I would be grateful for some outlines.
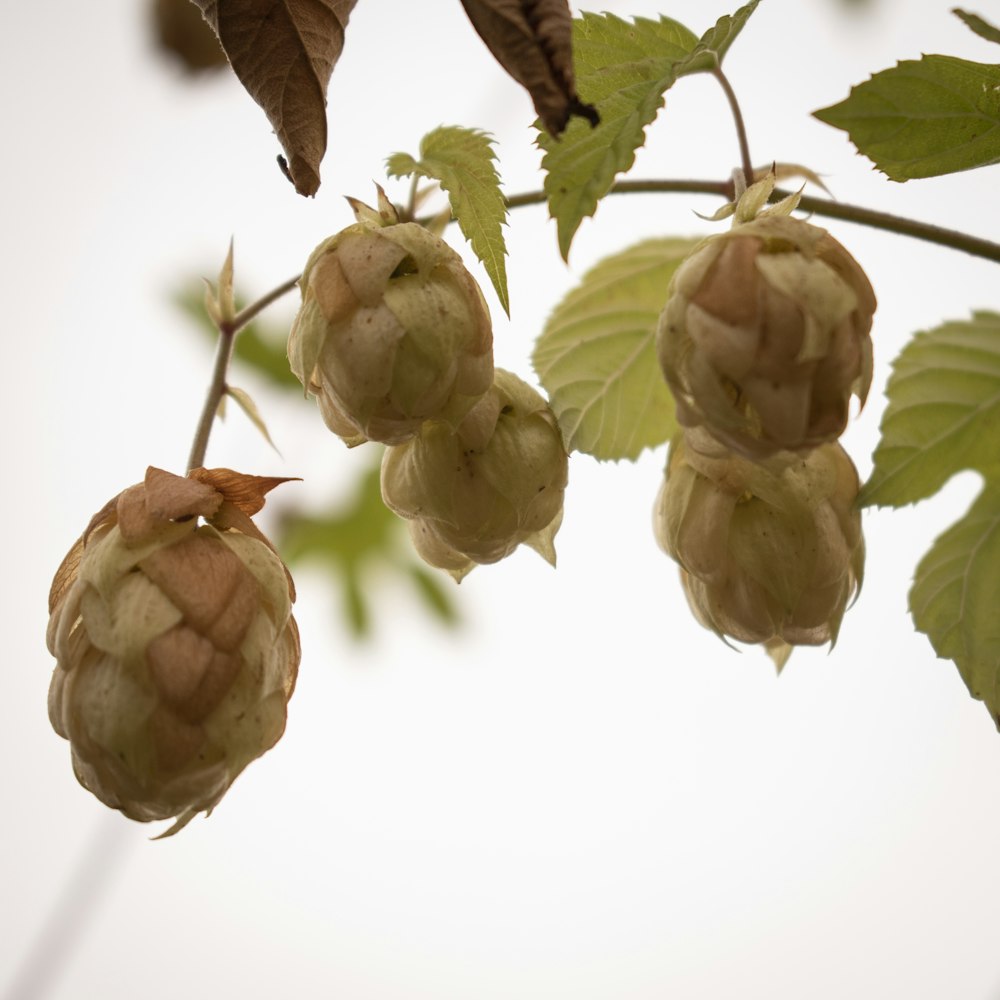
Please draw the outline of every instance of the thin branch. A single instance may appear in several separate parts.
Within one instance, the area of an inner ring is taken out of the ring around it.
[[[735,92],[720,66],[716,67],[711,73],[719,83],[727,98],[733,117],[740,149],[741,165],[746,185],[753,184],[754,170],[750,154],[746,129],[744,119]]]
[[[237,334],[265,308],[294,288],[301,275],[296,275],[239,312],[230,322],[224,322],[219,325],[219,338],[216,356],[210,383],[187,464],[188,471],[203,465],[212,428],[222,400],[228,391],[227,374]]]
[[[903,217],[837,201],[809,196],[802,196],[798,207],[814,214],[896,233],[954,249],[1000,264],[1000,244],[953,230]],[[613,185],[609,194],[648,193],[686,193],[712,195],[732,200],[734,193],[732,182],[687,179],[677,180],[624,180]],[[509,208],[545,203],[548,199],[544,191],[532,191],[511,196],[506,200]],[[788,196],[791,192],[776,188],[770,200],[776,201]]]

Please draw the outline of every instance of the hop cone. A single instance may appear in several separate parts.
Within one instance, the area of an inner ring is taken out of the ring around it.
[[[561,521],[568,472],[568,458],[555,417],[542,396],[513,374],[497,368],[494,386],[472,409],[455,431],[442,421],[428,421],[414,440],[385,450],[382,469],[382,494],[386,505],[407,520],[416,549],[429,564],[446,569],[459,580],[476,565],[496,562],[510,554],[520,543],[528,544],[554,564],[553,540]]]
[[[76,778],[105,804],[140,822],[176,817],[168,834],[176,832],[200,811],[210,812],[245,766],[275,744],[282,734],[300,657],[298,633],[290,611],[295,592],[284,565],[249,517],[263,506],[263,494],[284,480],[245,476],[223,469],[194,471],[187,479],[150,467],[143,482],[120,493],[98,513],[60,566],[52,585],[47,643],[57,661],[49,692],[49,716],[56,733],[69,740]]]
[[[660,364],[676,400],[678,421],[685,427],[704,426],[715,438],[748,457],[768,457],[782,450],[807,450],[838,438],[846,424],[851,394],[865,401],[872,378],[871,324],[876,302],[869,280],[852,256],[827,231],[786,215],[763,215],[704,241],[674,274],[656,335]]]
[[[310,393],[316,395],[325,423],[351,446],[370,440],[396,445],[415,435],[426,418],[444,419],[456,425],[493,382],[492,327],[483,294],[457,254],[440,239],[416,223],[398,223],[393,208],[385,201],[381,214],[357,202],[358,222],[325,241],[312,253],[300,281],[303,301],[290,333],[288,349],[291,369]]]
[[[791,461],[785,456],[762,463],[750,462],[730,452],[703,432],[687,432],[673,439],[667,472],[654,508],[654,529],[659,545],[681,565],[684,589],[696,618],[707,628],[740,641],[774,646],[816,645],[835,640],[843,614],[861,585],[865,552],[858,511],[854,505],[860,483],[853,463],[838,443],[827,444]]]

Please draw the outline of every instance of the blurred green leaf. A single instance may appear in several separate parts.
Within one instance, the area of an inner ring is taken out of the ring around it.
[[[448,195],[453,216],[489,276],[504,310],[510,315],[505,262],[506,250],[502,227],[506,223],[507,209],[495,163],[496,157],[491,138],[482,131],[454,126],[442,126],[425,135],[421,142],[419,162],[407,154],[397,153],[387,159],[387,173],[394,177],[417,175],[437,181]]]
[[[905,60],[852,88],[849,97],[838,104],[813,113],[819,120],[848,132],[857,149],[893,180],[902,181],[951,173],[1000,162],[1000,66],[976,63],[944,55],[925,55],[919,60]]]
[[[937,655],[954,660],[972,696],[984,702],[996,724],[1000,727],[1000,615],[996,606],[1000,589],[1000,484],[996,478],[1000,469],[994,469],[982,492],[966,515],[939,537],[917,567],[909,597],[910,609],[917,629],[927,634]]]
[[[974,313],[970,321],[951,321],[931,330],[917,333],[896,358],[886,389],[888,404],[882,419],[879,443],[875,451],[873,472],[863,488],[859,502],[864,505],[901,506],[933,495],[956,473],[965,469],[984,471],[995,465],[1000,452],[1000,314],[983,311]]]
[[[635,459],[643,449],[661,444],[675,432],[674,404],[657,359],[655,344],[656,329],[672,274],[699,241],[679,239],[654,239],[640,243],[597,263],[555,308],[535,346],[532,362],[559,422],[567,447],[604,459]]]
[[[952,12],[958,16],[970,29],[985,40],[1000,44],[1000,30],[979,16],[956,7]]]
[[[295,512],[284,514],[276,534],[276,545],[288,563],[318,562],[324,565],[341,584],[345,616],[355,635],[360,637],[370,634],[373,618],[370,605],[374,577],[387,570],[401,574],[413,587],[417,596],[437,618],[449,624],[457,622],[459,616],[454,602],[432,573],[428,572],[413,551],[404,523],[383,504],[380,486],[381,450],[371,445],[377,460],[359,478],[356,492],[344,507],[326,516],[318,517]]]
[[[254,320],[240,331],[235,340],[234,358],[253,369],[272,384],[280,388],[294,390],[299,397],[302,393],[302,386],[290,370],[287,355],[287,339],[288,331],[277,326],[264,325],[258,320]],[[203,285],[200,280],[174,294],[173,301],[214,344],[219,332],[205,311]],[[236,301],[237,311],[246,305],[246,301],[238,295]]]

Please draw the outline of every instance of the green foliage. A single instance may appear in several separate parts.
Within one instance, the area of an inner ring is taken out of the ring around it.
[[[496,157],[490,137],[480,130],[442,126],[424,136],[421,142],[419,161],[404,153],[393,154],[387,161],[388,176],[399,177],[417,175],[437,181],[448,195],[452,212],[462,232],[486,270],[504,310],[510,313],[505,262],[506,249],[502,228],[506,221],[507,208],[494,162]]]
[[[1000,587],[1000,482],[996,479],[1000,469],[993,469],[994,474],[966,515],[938,538],[918,566],[909,597],[910,607],[917,630],[927,634],[937,654],[953,660],[973,697],[984,701],[993,719],[1000,727],[1000,615],[996,606]]]
[[[677,239],[647,240],[597,263],[554,310],[536,344],[532,360],[541,383],[545,388],[569,449],[581,451],[600,459],[635,459],[644,448],[658,446],[676,431],[673,402],[656,358],[655,331],[672,274],[698,241]]]
[[[559,248],[564,260],[568,257],[570,244],[582,220],[594,214],[599,200],[609,191],[617,174],[632,167],[637,149],[644,143],[644,132],[663,105],[663,94],[677,79],[677,65],[695,49],[699,39],[683,25],[663,16],[657,21],[638,18],[631,24],[611,14],[601,15],[586,13],[574,22],[574,51],[578,88],[583,99],[595,105],[601,118],[596,128],[578,119],[570,121],[560,140],[540,131],[537,144],[546,152],[541,165],[546,173],[544,185],[550,213],[557,223]]]
[[[960,9],[954,9],[953,12],[972,30],[978,35],[988,41],[1000,44],[1000,30],[977,15],[971,13]]]
[[[1000,162],[1000,66],[981,64],[943,55],[925,55],[919,60],[906,60],[852,88],[847,100],[814,113],[821,121],[847,131],[858,150],[893,180],[902,181],[956,172]]]
[[[583,99],[595,105],[601,120],[595,128],[580,120],[571,121],[561,138],[556,139],[540,129],[538,143],[545,152],[542,165],[546,173],[544,187],[551,216],[557,221],[558,241],[562,258],[567,259],[572,240],[583,219],[593,215],[601,198],[608,193],[617,174],[628,171],[645,139],[645,131],[663,105],[665,92],[682,76],[716,69],[759,2],[753,0],[731,16],[724,16],[700,39],[678,22],[664,16],[656,20],[637,18],[631,23],[610,14],[585,13],[574,21],[574,56],[578,88]]]
[[[886,391],[888,402],[881,425],[881,438],[874,455],[874,471],[862,491],[862,505],[901,506],[932,495],[954,474],[964,469],[987,470],[997,462],[996,430],[1000,423],[1000,313],[975,312],[971,320],[950,322],[932,330],[918,333],[896,358]]]
[[[458,621],[455,605],[436,575],[427,572],[411,550],[403,522],[384,505],[381,498],[380,479],[381,450],[372,446],[376,461],[359,479],[356,493],[343,509],[322,517],[309,516],[296,512],[286,514],[279,527],[276,544],[284,559],[291,564],[313,560],[322,563],[342,583],[345,615],[355,635],[361,637],[371,632],[371,617],[367,596],[375,589],[369,578],[381,569],[397,573],[412,584],[417,595],[434,615],[448,624]]]
[[[262,325],[259,320],[255,320],[239,331],[234,343],[234,358],[252,368],[274,386],[295,391],[301,397],[302,385],[290,371],[287,355],[287,329]],[[200,282],[193,282],[173,296],[174,303],[193,320],[196,326],[214,343],[218,336],[218,331],[205,310],[203,293]],[[237,295],[236,303],[237,310],[242,309],[246,302]]]
[[[698,44],[683,65],[682,74],[700,71],[711,71],[719,66],[728,50],[758,6],[759,0],[752,0],[732,15],[724,15],[703,35]]]

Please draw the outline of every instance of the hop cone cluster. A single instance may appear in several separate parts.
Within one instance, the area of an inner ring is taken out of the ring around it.
[[[763,645],[781,667],[794,645],[835,642],[844,611],[861,586],[864,556],[859,514],[854,506],[859,488],[857,471],[837,441],[846,424],[852,395],[864,403],[872,377],[871,328],[876,299],[868,279],[853,257],[826,231],[790,216],[798,198],[761,211],[775,185],[772,176],[750,187],[736,205],[732,229],[704,240],[674,274],[657,331],[657,350],[664,375],[674,395],[682,432],[672,443],[665,479],[654,509],[654,531],[662,547],[680,563],[684,588],[697,620],[720,635]]]
[[[142,482],[123,491],[97,513],[61,565],[52,584],[47,645],[57,661],[49,691],[49,716],[55,731],[70,742],[74,770],[79,781],[105,804],[140,822],[176,818],[168,834],[176,832],[200,811],[210,812],[245,766],[272,747],[282,735],[300,657],[298,632],[290,610],[295,591],[283,563],[250,518],[263,506],[264,493],[285,480],[240,475],[224,469],[199,469],[182,478],[151,467]]]
[[[461,580],[475,565],[499,561],[524,542],[554,563],[553,538],[560,525],[568,459],[554,415],[541,395],[513,374],[494,369],[491,322],[480,288],[454,251],[424,227],[403,222],[380,188],[377,209],[352,200],[357,222],[319,245],[310,257],[301,280],[303,302],[290,334],[288,350],[292,370],[317,399],[326,424],[351,446],[372,440],[386,444],[381,481],[384,503],[407,521],[416,550],[425,561]]]

